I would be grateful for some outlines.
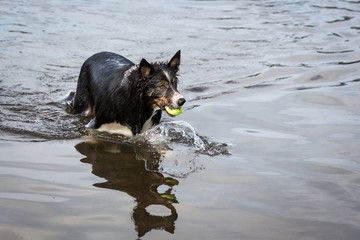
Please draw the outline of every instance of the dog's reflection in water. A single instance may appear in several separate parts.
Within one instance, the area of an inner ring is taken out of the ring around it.
[[[90,140],[79,143],[75,147],[79,152],[87,157],[80,160],[85,163],[92,164],[92,173],[99,177],[106,179],[106,182],[93,184],[97,187],[105,188],[122,191],[135,198],[137,204],[133,210],[133,219],[138,236],[141,237],[153,229],[162,229],[170,233],[174,233],[175,227],[175,222],[178,216],[175,208],[172,204],[177,203],[176,196],[172,193],[172,187],[178,184],[178,181],[172,178],[163,176],[159,171],[159,163],[161,155],[157,150],[150,146],[145,144],[131,144],[108,141],[96,140]],[[171,213],[166,216],[156,216],[148,212],[146,208],[151,205],[162,205],[169,209]],[[166,189],[159,193],[160,189]]]

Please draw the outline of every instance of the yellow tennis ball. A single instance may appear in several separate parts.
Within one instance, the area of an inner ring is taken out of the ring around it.
[[[182,113],[183,107],[182,105],[180,108],[171,108],[167,106],[165,106],[165,109],[167,113],[173,116],[176,116]]]

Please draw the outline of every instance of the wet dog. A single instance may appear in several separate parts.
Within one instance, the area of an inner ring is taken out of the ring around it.
[[[160,122],[162,111],[166,112],[170,117],[172,110],[180,108],[186,101],[177,89],[178,80],[177,75],[179,70],[180,60],[180,50],[166,63],[162,62],[150,63],[143,58],[138,66],[126,58],[117,54],[109,52],[103,52],[95,54],[86,60],[82,66],[79,76],[76,91],[71,102],[72,110],[73,114],[82,114],[95,117],[89,123],[87,127],[101,131],[106,131],[112,133],[118,133],[129,136],[144,132]]]

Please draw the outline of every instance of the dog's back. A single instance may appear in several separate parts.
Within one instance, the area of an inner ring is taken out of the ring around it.
[[[97,101],[99,103],[111,93],[111,82],[115,79],[122,80],[126,71],[134,65],[134,63],[124,57],[114,53],[108,52],[102,52],[94,55],[87,59],[82,66],[79,76],[75,97],[73,103],[73,114],[81,114],[90,115],[94,114],[94,107]]]

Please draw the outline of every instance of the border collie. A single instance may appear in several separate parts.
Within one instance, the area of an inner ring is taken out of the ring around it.
[[[172,117],[171,110],[180,109],[186,101],[177,89],[178,80],[177,75],[180,63],[180,49],[171,59],[168,63],[161,62],[149,63],[143,58],[138,66],[126,58],[117,54],[109,52],[101,52],[94,55],[87,59],[82,66],[79,76],[76,91],[70,104],[72,107],[72,113],[77,114],[81,114],[94,117],[87,125],[88,128],[95,129],[112,133],[118,133],[129,136],[144,132],[160,122],[162,110]]]

